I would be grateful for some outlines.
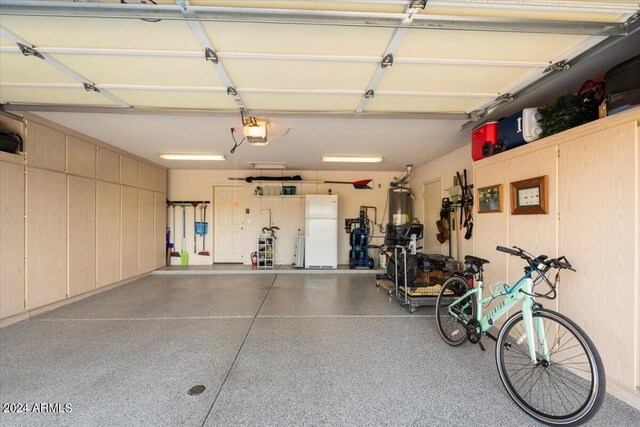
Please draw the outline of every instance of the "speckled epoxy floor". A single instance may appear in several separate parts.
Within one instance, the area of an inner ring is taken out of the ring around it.
[[[484,353],[472,344],[453,349],[440,341],[430,307],[422,307],[412,316],[383,290],[374,286],[373,275],[274,275],[151,276],[0,330],[0,403],[71,403],[73,412],[61,414],[24,413],[14,414],[0,413],[0,425],[140,426],[315,425],[428,425],[451,426],[531,425],[535,424],[511,402],[500,384],[490,343]],[[608,395],[603,407],[590,425],[640,426],[640,412]],[[204,384],[208,389],[199,396],[188,396],[187,390],[197,384]]]

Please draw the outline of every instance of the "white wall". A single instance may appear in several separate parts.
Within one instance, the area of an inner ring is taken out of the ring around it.
[[[363,179],[373,179],[373,190],[355,190],[352,185],[338,184],[297,184],[297,194],[327,194],[329,189],[338,196],[339,212],[339,244],[338,259],[340,264],[346,264],[348,260],[349,243],[348,236],[343,230],[345,218],[354,218],[358,216],[360,205],[377,206],[379,215],[378,222],[381,223],[390,182],[396,177],[403,176],[403,172],[299,171],[288,171],[264,172],[264,176],[301,175],[306,180],[330,180],[351,182]],[[245,207],[251,212],[245,215],[245,235],[244,264],[250,264],[250,253],[256,250],[256,239],[263,227],[268,225],[268,212],[260,210],[270,208],[272,213],[272,223],[280,228],[276,235],[276,264],[289,264],[293,263],[296,237],[299,229],[304,231],[304,198],[259,198],[254,196],[255,186],[267,184],[252,184],[241,181],[235,181],[239,191],[244,188],[245,192]],[[168,199],[173,201],[180,200],[206,200],[213,201],[213,186],[233,186],[235,182],[227,179],[234,176],[234,170],[176,170],[169,170],[168,179]],[[187,224],[186,249],[190,252],[189,264],[194,265],[208,265],[213,262],[213,206],[207,209],[207,220],[210,224],[210,232],[207,236],[206,247],[212,256],[200,256],[193,253],[193,211],[187,207]],[[176,208],[177,219],[176,224],[178,234],[177,249],[181,249],[182,221],[181,208]],[[237,177],[255,176],[260,175],[260,171],[250,170],[237,171]],[[382,243],[382,238],[374,238],[372,244]],[[202,250],[202,242],[198,237],[198,250]],[[382,236],[378,229],[374,235]],[[169,216],[171,225],[172,211]],[[378,255],[373,250],[371,255]]]
[[[447,197],[446,188],[453,186],[453,179],[456,175],[456,171],[462,172],[466,167],[469,184],[472,184],[473,176],[472,172],[471,143],[448,154],[415,169],[410,180],[410,187],[415,197],[412,206],[412,215],[423,223],[427,220],[423,218],[424,208],[424,184],[439,179],[441,180],[442,193],[442,197]],[[469,240],[464,239],[465,228],[460,231],[460,248],[461,256],[472,254],[473,248],[473,237]],[[456,252],[456,247],[455,234],[452,233],[452,253],[459,261],[460,259]],[[448,254],[448,242],[441,246],[441,254]]]

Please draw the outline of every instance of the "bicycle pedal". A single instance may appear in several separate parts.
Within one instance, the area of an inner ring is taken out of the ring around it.
[[[478,345],[480,346],[481,350],[482,351],[486,351],[485,347],[484,346],[481,341],[478,341]]]

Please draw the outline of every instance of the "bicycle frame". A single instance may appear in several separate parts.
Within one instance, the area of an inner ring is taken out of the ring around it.
[[[484,280],[477,280],[475,287],[448,305],[448,310],[451,316],[467,324],[468,320],[462,319],[452,309],[468,297],[474,294],[477,302],[476,307],[475,319],[479,322],[481,334],[487,331],[499,319],[520,302],[522,311],[525,336],[518,338],[518,345],[527,337],[535,337],[534,330],[536,329],[542,355],[548,362],[548,348],[542,318],[536,317],[534,326],[533,309],[535,301],[532,296],[534,281],[531,277],[533,271],[529,271],[512,286],[503,285],[503,290],[494,293],[483,299]],[[538,363],[534,339],[528,339],[529,355],[533,363]],[[494,300],[499,300],[498,304],[483,317],[482,306]],[[461,306],[462,311],[468,307],[469,303]]]

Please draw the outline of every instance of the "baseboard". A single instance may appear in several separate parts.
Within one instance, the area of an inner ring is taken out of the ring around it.
[[[21,313],[2,319],[0,319],[0,329],[10,325],[61,307],[73,303],[100,293],[123,285],[145,277],[151,274],[151,272],[147,272],[124,280],[107,285],[101,287],[79,295],[59,301]]]
[[[623,401],[638,410],[640,410],[640,390],[634,392],[630,390],[625,387],[623,387],[612,381],[607,381],[607,392],[617,398]]]

